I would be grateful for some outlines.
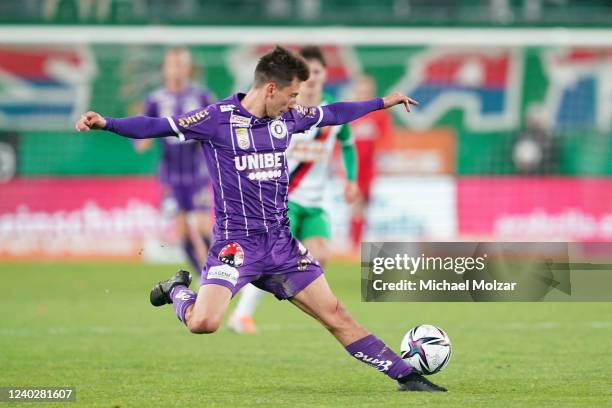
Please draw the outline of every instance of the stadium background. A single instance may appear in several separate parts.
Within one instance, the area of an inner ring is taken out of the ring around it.
[[[380,177],[376,180],[365,241],[428,239],[522,239],[609,240],[612,235],[611,161],[612,91],[612,46],[602,46],[611,33],[586,31],[584,26],[605,25],[606,2],[531,1],[449,2],[387,1],[374,6],[369,2],[322,2],[278,0],[262,6],[253,1],[226,3],[183,1],[168,9],[153,1],[55,1],[4,3],[3,22],[22,25],[3,25],[0,40],[0,169],[0,257],[96,256],[133,257],[141,254],[154,260],[177,261],[170,222],[159,211],[159,191],[154,179],[159,151],[137,155],[128,140],[99,135],[77,135],[71,130],[75,115],[89,108],[113,117],[139,113],[142,96],[160,84],[159,66],[164,47],[173,44],[188,44],[198,68],[195,79],[221,97],[247,88],[256,58],[276,42],[294,46],[312,42],[323,45],[330,62],[329,92],[350,99],[350,82],[359,72],[374,75],[380,96],[396,89],[421,101],[420,107],[410,115],[394,110],[395,131],[391,141],[384,144],[378,162]],[[328,207],[333,215],[333,247],[338,254],[346,251],[348,212],[335,179],[329,191]],[[254,8],[262,13],[247,39],[237,25],[247,23]],[[305,35],[282,36],[289,21],[302,27]],[[339,35],[325,24],[350,23],[353,27]],[[385,33],[383,28],[370,27],[383,22],[401,31]],[[569,31],[545,28],[564,23]],[[427,26],[442,23],[448,25],[437,31]],[[533,25],[545,31],[528,31]],[[194,24],[184,32],[182,24]]]
[[[181,260],[169,221],[161,214],[155,174],[159,151],[136,155],[129,140],[103,133],[78,134],[72,130],[73,117],[88,108],[116,116],[137,113],[144,94],[160,84],[159,64],[166,45],[188,45],[199,67],[196,78],[221,97],[246,86],[256,54],[270,44],[322,43],[332,61],[331,90],[344,98],[354,73],[365,72],[374,75],[381,95],[396,88],[421,100],[421,110],[410,114],[394,112],[396,135],[381,153],[367,240],[488,239],[609,241],[612,231],[610,122],[612,94],[612,15],[608,1],[536,0],[323,0],[229,0],[221,2],[190,0],[100,0],[25,0],[0,2],[0,376],[0,386],[74,386],[77,391],[77,406],[179,406],[325,406],[538,407],[547,406],[596,407],[612,405],[611,374],[610,303],[361,303],[359,262],[333,259],[326,271],[330,285],[359,321],[395,349],[407,329],[422,322],[441,326],[452,336],[454,355],[449,367],[432,379],[452,390],[446,395],[399,395],[386,377],[349,359],[319,324],[290,306],[266,297],[257,313],[258,335],[241,338],[224,329],[211,336],[191,336],[177,322],[170,307],[160,310],[148,305],[148,291],[152,283],[166,278]],[[330,195],[336,252],[345,251],[346,211],[339,196]],[[138,262],[140,256],[176,265]]]

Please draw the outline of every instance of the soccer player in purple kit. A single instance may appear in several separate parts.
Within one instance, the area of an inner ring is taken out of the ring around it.
[[[195,270],[200,271],[204,264],[210,241],[210,181],[203,154],[201,144],[194,140],[180,142],[172,132],[166,137],[160,139],[162,150],[159,177],[166,197],[165,204],[169,204],[173,213],[176,230],[187,258]],[[166,51],[162,65],[163,87],[154,91],[145,98],[144,115],[152,117],[163,117],[176,115],[209,105],[213,100],[211,93],[190,83],[193,69],[192,57],[185,47],[172,47]],[[150,148],[154,139],[136,140],[136,149],[141,152]]]
[[[349,354],[397,381],[399,391],[447,391],[413,370],[410,365],[352,318],[345,307],[333,294],[319,265],[308,252],[289,232],[287,213],[288,178],[285,154],[291,135],[311,128],[343,124],[376,110],[403,104],[409,112],[415,101],[398,93],[362,102],[341,102],[318,107],[296,105],[296,99],[300,83],[308,78],[309,70],[303,59],[281,47],[277,47],[260,59],[255,70],[254,84],[246,94],[238,93],[209,106],[185,114],[159,118],[142,117],[116,118],[104,117],[94,112],[84,113],[75,125],[77,130],[104,129],[133,139],[162,137],[173,131],[181,140],[196,139],[202,144],[214,191],[216,219],[214,229],[214,241],[204,267],[198,293],[188,290],[192,278],[187,271],[179,271],[173,277],[154,286],[149,297],[153,306],[172,304],[178,318],[194,333],[213,333],[218,329],[231,299],[247,282],[272,293],[279,299],[286,299],[317,320],[343,345]]]

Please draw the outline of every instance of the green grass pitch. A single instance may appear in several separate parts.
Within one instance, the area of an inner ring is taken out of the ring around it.
[[[251,336],[238,336],[224,328],[212,335],[192,335],[177,321],[171,307],[152,308],[147,298],[151,284],[172,274],[174,267],[125,263],[5,263],[0,264],[0,386],[74,386],[77,390],[77,404],[41,404],[45,406],[140,407],[234,407],[238,406],[329,407],[595,407],[612,406],[612,303],[454,303],[360,303],[358,264],[332,262],[326,273],[333,289],[346,304],[355,318],[396,350],[405,331],[419,323],[437,324],[447,330],[453,343],[453,357],[447,369],[431,378],[451,390],[446,394],[397,393],[393,381],[348,356],[342,347],[318,324],[289,303],[266,297],[256,315],[261,333]],[[2,407],[26,405],[0,403]]]

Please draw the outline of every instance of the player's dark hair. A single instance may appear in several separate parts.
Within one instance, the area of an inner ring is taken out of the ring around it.
[[[275,49],[261,57],[256,67],[255,72],[254,84],[257,88],[268,82],[274,82],[279,88],[283,88],[288,85],[296,78],[302,81],[306,81],[309,76],[309,69],[303,58],[280,46],[276,46]]]
[[[324,58],[322,50],[317,46],[305,46],[298,52],[305,60],[316,60],[321,63],[323,67],[327,66],[325,58]]]

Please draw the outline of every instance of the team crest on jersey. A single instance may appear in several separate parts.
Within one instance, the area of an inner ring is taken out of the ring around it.
[[[238,146],[242,149],[245,150],[249,148],[250,146],[250,142],[249,133],[248,129],[244,128],[236,128],[235,131]]]
[[[274,137],[278,139],[282,139],[287,137],[288,131],[285,123],[281,120],[276,120],[272,121],[269,126],[270,132]]]
[[[231,242],[223,247],[219,253],[218,259],[222,262],[233,267],[239,267],[243,265],[244,261],[244,252],[240,244],[235,242]]]

